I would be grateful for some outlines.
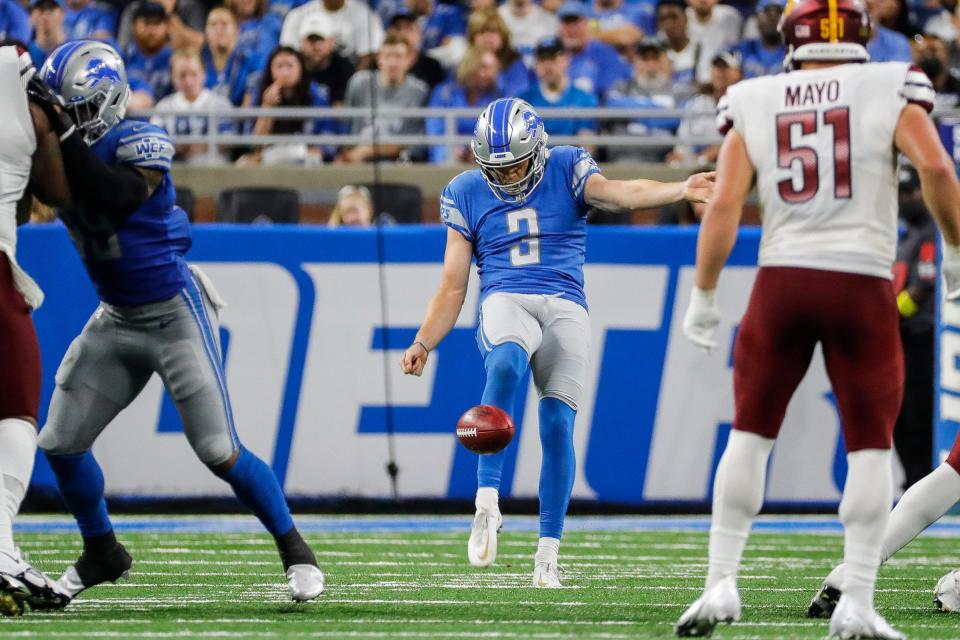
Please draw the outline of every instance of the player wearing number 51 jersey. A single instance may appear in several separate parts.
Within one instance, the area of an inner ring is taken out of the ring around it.
[[[539,419],[543,457],[540,486],[540,543],[535,559],[533,587],[560,587],[557,560],[563,523],[574,480],[575,465],[572,434],[577,407],[584,388],[590,338],[583,278],[587,210],[591,206],[624,211],[653,207],[683,198],[705,202],[712,190],[712,174],[697,174],[683,183],[660,183],[646,180],[614,181],[605,179],[589,154],[580,148],[562,146],[547,150],[543,122],[531,106],[519,99],[508,98],[492,102],[479,117],[471,146],[480,169],[457,176],[442,193],[441,214],[448,229],[442,281],[414,343],[405,352],[401,366],[406,373],[420,375],[430,352],[452,328],[464,302],[471,259],[476,257],[481,286],[478,340],[487,374],[482,403],[496,405],[512,416],[528,365],[540,396]],[[475,566],[490,566],[497,557],[497,533],[501,523],[498,499],[506,452],[479,457],[476,512],[468,547],[468,559]]]
[[[917,68],[897,63],[865,64],[871,26],[868,14],[857,0],[803,0],[787,7],[779,28],[788,50],[789,73],[746,81],[730,88],[718,107],[718,124],[725,135],[718,161],[717,191],[703,218],[698,240],[696,283],[683,327],[690,340],[709,350],[718,346],[715,334],[721,318],[714,294],[720,272],[734,242],[743,204],[755,175],[763,216],[760,267],[734,346],[735,423],[716,473],[707,581],[704,593],[680,618],[676,631],[681,636],[709,635],[718,621],[735,621],[741,613],[736,578],[750,526],[763,501],[766,464],[792,394],[806,372],[816,346],[820,344],[839,412],[847,453],[848,472],[839,514],[845,530],[843,595],[830,622],[831,638],[903,638],[874,611],[873,596],[884,531],[892,499],[891,440],[902,397],[903,367],[897,312],[891,281],[897,238],[897,162],[900,151],[908,156],[920,174],[926,203],[945,237],[944,271],[949,296],[960,296],[960,190],[953,167],[928,116],[935,98],[931,83]]]

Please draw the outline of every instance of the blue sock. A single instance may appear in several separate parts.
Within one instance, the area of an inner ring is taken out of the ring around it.
[[[272,535],[281,536],[291,531],[293,527],[293,521],[284,494],[274,473],[262,460],[241,445],[235,464],[224,474],[217,474],[230,484],[236,496],[244,506],[251,510]]]
[[[484,364],[487,374],[485,387],[481,402],[502,409],[513,419],[517,397],[518,387],[525,374],[528,364],[528,355],[522,347],[512,341],[497,346],[485,355]],[[494,487],[499,490],[503,468],[506,457],[506,449],[496,454],[479,456],[478,469],[478,487]]]
[[[105,535],[111,533],[113,529],[108,515],[104,494],[104,479],[102,471],[90,450],[83,453],[60,455],[46,453],[47,458],[55,474],[62,497],[69,511],[74,515],[83,537],[87,538]]]
[[[540,502],[540,537],[561,538],[566,514],[574,482],[576,470],[575,455],[573,444],[573,432],[576,413],[571,407],[557,398],[547,397],[541,400],[539,406],[540,436],[542,448],[542,461],[539,492]]]

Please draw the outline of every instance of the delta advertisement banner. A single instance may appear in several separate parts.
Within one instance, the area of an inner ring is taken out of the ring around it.
[[[290,496],[391,498],[393,489],[386,468],[392,450],[399,468],[397,487],[400,498],[466,498],[475,493],[476,456],[458,445],[453,430],[458,417],[481,398],[485,375],[475,337],[479,286],[475,272],[457,326],[433,353],[422,378],[403,376],[398,365],[402,352],[411,343],[440,276],[446,231],[440,226],[397,227],[374,230],[196,225],[190,259],[204,269],[228,304],[221,314],[226,375],[240,439],[270,464]],[[756,271],[759,230],[744,229],[720,283],[719,299],[723,314],[719,349],[708,356],[686,340],[680,328],[694,278],[695,228],[590,228],[585,273],[592,328],[591,364],[576,426],[577,475],[574,498],[635,505],[708,505],[714,473],[733,419],[732,346]],[[94,449],[105,474],[108,494],[134,498],[228,496],[228,487],[193,457],[171,401],[155,375],[137,399],[106,428]],[[838,414],[819,353],[794,398],[771,460],[766,493],[767,501],[783,505],[832,505],[838,503],[846,469]],[[20,231],[20,261],[46,291],[46,301],[34,317],[42,349],[44,370],[43,419],[61,357],[97,306],[95,294],[65,230],[59,226],[27,226]],[[501,495],[536,497],[540,462],[535,388],[528,379],[516,407],[517,434],[509,449]],[[34,478],[41,490],[56,487],[51,472],[40,456]],[[960,400],[950,396],[943,413],[960,417]],[[950,361],[954,387],[960,393],[960,369],[956,355]],[[960,353],[960,336],[948,348]]]

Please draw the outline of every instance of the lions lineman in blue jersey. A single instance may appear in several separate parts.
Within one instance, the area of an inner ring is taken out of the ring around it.
[[[496,405],[513,416],[520,383],[529,365],[540,396],[539,415],[543,456],[540,484],[540,537],[532,581],[534,587],[559,587],[558,554],[565,516],[574,481],[575,459],[572,434],[577,407],[584,388],[590,342],[589,323],[583,283],[587,211],[591,207],[622,211],[652,208],[683,199],[705,203],[713,190],[713,174],[698,174],[681,183],[662,183],[648,180],[618,181],[604,179],[592,157],[582,148],[563,146],[547,149],[543,122],[531,105],[512,97],[493,101],[478,118],[471,147],[480,169],[466,172],[453,179],[442,194],[441,213],[448,230],[442,279],[414,343],[406,350],[401,365],[405,373],[420,375],[432,350],[453,327],[465,298],[472,257],[476,257],[481,281],[479,340],[487,375],[482,403]],[[468,544],[468,560],[477,567],[491,566],[497,556],[497,534],[503,521],[497,504],[505,453],[479,456],[476,512]]]
[[[324,578],[311,551],[295,527],[278,480],[266,464],[242,446],[236,432],[222,364],[218,317],[221,301],[204,274],[187,264],[184,255],[192,244],[187,215],[177,206],[170,172],[174,146],[164,130],[148,123],[123,120],[129,92],[124,65],[116,51],[101,42],[81,41],[64,44],[52,53],[29,88],[32,101],[44,108],[59,136],[72,202],[61,214],[102,302],[76,340],[72,343],[56,375],[56,387],[39,441],[55,473],[64,501],[78,522],[84,545],[83,553],[60,579],[60,585],[72,598],[87,588],[125,576],[133,562],[114,534],[104,498],[104,476],[90,449],[98,436],[120,411],[130,404],[155,373],[161,377],[180,414],[187,439],[201,461],[231,486],[239,500],[250,509],[275,537],[292,599],[299,601],[315,599],[324,589]]]

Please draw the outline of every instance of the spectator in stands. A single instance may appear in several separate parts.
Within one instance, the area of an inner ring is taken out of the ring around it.
[[[657,7],[657,22],[659,35],[665,40],[667,55],[670,59],[675,86],[686,91],[692,91],[696,85],[696,72],[702,53],[702,47],[690,39],[687,29],[688,22],[684,0],[659,0]]]
[[[216,7],[209,13],[205,30],[206,43],[201,52],[201,57],[205,70],[205,87],[229,100],[233,105],[238,106],[249,103],[258,86],[263,65],[262,59],[248,50],[240,49],[238,45],[238,28],[234,14],[224,7]]]
[[[291,9],[299,7],[310,0],[268,0],[268,8],[269,12],[279,17],[282,21]]]
[[[938,2],[907,2],[910,8],[909,17],[910,24],[916,25],[922,34],[934,35],[948,43],[955,42],[960,35],[958,31],[957,0],[942,0]],[[906,33],[904,35],[917,35]]]
[[[304,72],[303,56],[293,48],[280,46],[270,56],[263,74],[260,88],[253,100],[253,106],[276,107],[320,107],[329,106],[329,100],[324,89],[311,82]],[[299,142],[291,142],[271,145],[248,153],[237,160],[241,164],[301,164],[312,165],[321,163],[326,150]],[[317,134],[334,130],[335,126],[332,121],[325,119],[293,119],[262,116],[256,119],[252,129],[253,135],[304,134]]]
[[[623,0],[593,0],[593,17],[595,22],[596,36],[599,40],[615,47],[620,51],[631,51],[644,36],[654,34],[656,29],[655,16],[652,5],[645,3],[625,4]]]
[[[677,135],[682,138],[712,136],[716,135],[716,118],[715,114],[717,103],[726,91],[728,87],[742,79],[740,55],[734,52],[722,52],[715,55],[711,62],[711,80],[707,90],[690,100],[684,107],[691,114],[683,118],[677,131]],[[709,165],[715,163],[719,152],[720,144],[703,145],[682,143],[677,145],[668,157],[668,161],[675,164],[686,164]]]
[[[497,11],[492,9],[473,12],[469,18],[467,30],[467,40],[470,46],[493,53],[497,56],[500,70],[498,85],[504,95],[515,96],[525,92],[532,83],[531,72],[524,63],[519,53],[511,46],[510,33],[506,23]]]
[[[335,206],[328,221],[328,227],[335,228],[343,226],[362,227],[370,227],[373,223],[373,202],[370,192],[366,187],[360,186],[346,185],[340,189]]]
[[[930,79],[936,91],[936,107],[949,109],[957,107],[960,102],[960,74],[949,65],[949,52],[946,42],[934,36],[928,35],[918,40],[916,55],[916,63]]]
[[[31,39],[31,30],[30,19],[27,12],[24,9],[16,0],[0,0],[0,40],[18,40],[27,44]]]
[[[226,0],[225,5],[236,17],[239,29],[237,45],[239,49],[245,49],[265,60],[279,43],[283,19],[279,15],[268,10],[267,0]]]
[[[884,26],[884,22],[891,23],[895,21],[900,11],[899,0],[866,0],[866,5],[873,23],[871,38],[867,45],[867,50],[870,55],[870,62],[880,62],[895,61],[910,62],[913,58],[910,42],[904,35]]]
[[[419,79],[426,83],[431,92],[438,85],[446,79],[446,74],[440,62],[422,51],[422,40],[423,32],[419,23],[411,12],[404,7],[399,11],[391,16],[388,22],[388,33],[395,33],[407,40],[416,55],[416,59],[409,71],[410,75]]]
[[[600,105],[594,94],[587,93],[575,87],[570,83],[568,75],[570,59],[559,37],[553,36],[540,41],[535,49],[535,69],[538,80],[521,98],[537,108],[594,108]],[[595,119],[585,118],[555,118],[545,117],[544,122],[545,129],[549,135],[566,136],[597,133],[597,125]],[[544,112],[540,111],[541,116],[547,116]]]
[[[384,33],[380,17],[361,0],[312,0],[290,11],[284,21],[281,36],[281,44],[292,48],[300,45],[300,27],[307,16],[316,13],[328,15],[335,29],[335,37],[341,53],[355,63],[358,69],[371,68],[374,62],[374,56],[383,41]]]
[[[233,108],[230,101],[204,87],[205,79],[204,66],[199,54],[190,50],[180,50],[171,55],[171,73],[173,85],[177,92],[160,100],[156,106],[156,113],[150,121],[163,127],[172,135],[206,135],[209,129],[209,117],[201,114],[214,110],[225,110]],[[176,145],[176,161],[194,164],[224,164],[227,159],[221,150],[216,150],[211,154],[208,145],[200,143]],[[231,132],[236,128],[231,120],[219,119],[218,131],[222,133]],[[163,111],[185,111],[197,111],[198,115],[164,115]]]
[[[611,108],[671,109],[677,105],[677,98],[673,92],[672,67],[663,42],[655,38],[647,38],[639,42],[631,57],[634,76],[615,85],[606,96],[606,105]],[[677,118],[639,118],[628,121],[617,120],[612,123],[611,132],[620,136],[637,136],[672,135],[680,122]],[[607,149],[608,158],[613,161],[639,161],[662,162],[670,147],[659,146],[613,147]]]
[[[63,0],[32,0],[30,4],[30,22],[34,31],[34,37],[29,46],[31,57],[35,66],[39,68],[53,50],[67,41],[64,25],[65,16]]]
[[[405,6],[417,19],[421,23],[423,32],[422,41],[423,48],[429,50],[448,45],[452,39],[464,37],[466,29],[466,24],[463,14],[459,8],[451,4],[441,4],[434,0],[404,0]]]
[[[501,96],[497,86],[499,67],[498,58],[491,52],[471,47],[466,53],[457,69],[456,78],[439,85],[432,94],[428,106],[445,108],[458,107],[472,107],[479,113],[488,103]],[[432,163],[453,162],[472,162],[472,152],[467,144],[458,148],[453,157],[448,157],[446,145],[435,145],[429,149],[429,158]],[[477,116],[456,119],[456,130],[448,133],[456,135],[469,135],[473,133]],[[434,137],[446,134],[446,124],[444,118],[428,118],[426,124],[427,133]]]
[[[346,162],[364,162],[376,159],[396,159],[407,152],[404,146],[392,144],[376,144],[376,138],[385,135],[423,135],[424,125],[421,118],[406,118],[372,113],[374,109],[401,109],[422,107],[428,98],[429,92],[427,85],[420,80],[408,75],[407,71],[415,54],[407,41],[397,34],[388,34],[377,56],[378,70],[359,70],[350,80],[346,94],[346,105],[352,107],[365,107],[371,109],[371,115],[352,119],[351,133],[369,138],[372,142],[358,145],[341,152],[340,159]]]
[[[117,32],[117,14],[111,7],[91,0],[66,0],[67,8],[65,19],[65,28],[68,40],[94,39],[99,40],[112,40],[116,38]]]
[[[143,2],[133,17],[133,26],[134,40],[125,51],[124,60],[128,77],[140,82],[151,92],[154,102],[171,93],[170,72],[170,60],[172,49],[169,44],[168,16],[163,6],[155,2]]]
[[[561,21],[560,36],[567,51],[571,57],[569,74],[573,85],[588,93],[592,93],[599,99],[618,81],[630,76],[630,69],[611,46],[595,39],[591,36],[588,18],[589,12],[587,6],[577,0],[569,0],[560,7],[557,14]]]
[[[333,27],[328,16],[321,13],[316,13],[307,17],[302,24],[300,49],[305,61],[306,71],[311,81],[326,89],[332,105],[336,106],[344,104],[348,84],[355,71],[355,66],[346,58],[336,51],[336,41]]]
[[[197,0],[136,0],[127,5],[121,16],[118,38],[121,46],[125,48],[130,44],[133,37],[133,23],[134,17],[142,4],[149,1],[157,2],[163,7],[166,13],[170,40],[172,49],[190,49],[199,50],[203,43],[203,33],[206,17],[206,11],[203,5]]]
[[[749,78],[782,72],[785,53],[778,27],[783,11],[783,0],[760,0],[757,5],[756,22],[759,38],[744,40],[732,49],[741,55],[743,78]]]
[[[555,14],[545,9],[532,0],[507,0],[498,9],[510,32],[512,44],[522,53],[532,52],[537,42],[545,38],[559,34],[559,20]]]
[[[742,19],[741,14],[734,7],[724,4],[719,4],[719,0],[687,0],[688,6],[686,11],[688,35],[695,45],[699,45],[701,50],[700,63],[696,69],[697,82],[706,83],[710,82],[712,73],[712,65],[704,62],[710,61],[717,52],[731,48],[741,40]]]

